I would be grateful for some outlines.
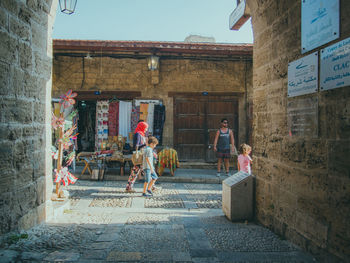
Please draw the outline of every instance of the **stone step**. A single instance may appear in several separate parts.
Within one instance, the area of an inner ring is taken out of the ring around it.
[[[180,168],[189,169],[216,169],[217,167],[217,163],[213,163],[197,162],[180,162]],[[231,160],[229,164],[230,168],[235,168],[236,170],[236,166]],[[222,171],[223,169],[223,164],[222,166]]]
[[[196,162],[195,162],[180,162],[180,168],[187,169],[216,169],[217,164],[215,163]]]

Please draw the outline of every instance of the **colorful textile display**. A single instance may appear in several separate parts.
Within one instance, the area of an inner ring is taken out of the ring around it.
[[[134,106],[132,107],[131,118],[131,130],[132,132],[136,129],[138,122],[140,118],[140,106]]]
[[[163,149],[158,155],[158,160],[159,160],[158,164],[159,170],[158,169],[159,175],[162,175],[164,171],[164,168],[169,168],[170,170],[171,175],[174,176],[174,173],[179,166],[180,166],[178,158],[177,152],[175,149],[169,148],[165,148],[167,149]]]
[[[147,103],[141,103],[140,106],[140,118],[138,119],[145,121],[147,121],[148,111],[149,104]]]
[[[108,117],[108,135],[110,136],[114,136],[118,135],[119,125],[119,102],[114,101],[116,102],[112,102],[109,104]]]
[[[160,145],[162,145],[162,138],[163,130],[165,119],[165,106],[163,105],[155,105],[154,108],[154,113],[153,132],[153,136],[157,138],[159,142]]]
[[[108,139],[108,118],[109,102],[106,100],[102,101],[97,101],[96,110],[96,124],[95,145],[95,151],[99,151],[101,149],[102,141]]]

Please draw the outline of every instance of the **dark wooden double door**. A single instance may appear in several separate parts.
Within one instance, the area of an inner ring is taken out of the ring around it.
[[[238,125],[238,101],[237,97],[231,96],[183,96],[179,97],[174,97],[174,146],[178,153],[180,161],[197,162],[215,162],[216,160],[213,148],[213,144],[216,132],[220,126],[220,122],[222,118],[227,118],[229,122],[229,127],[234,131],[235,141],[237,137]]]

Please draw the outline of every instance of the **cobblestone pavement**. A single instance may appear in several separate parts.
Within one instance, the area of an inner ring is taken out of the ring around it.
[[[124,193],[125,182],[93,182],[80,180],[74,185],[67,187],[70,194],[70,209],[64,211],[63,215],[53,221],[35,227],[28,231],[20,233],[12,233],[2,237],[0,241],[0,262],[316,262],[313,258],[290,243],[280,238],[267,229],[252,223],[232,223],[225,218],[221,209],[221,184],[163,183],[158,185],[153,197],[147,198],[142,197],[142,184],[135,184],[137,193]]]

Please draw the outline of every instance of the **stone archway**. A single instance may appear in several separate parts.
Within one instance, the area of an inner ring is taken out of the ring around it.
[[[286,108],[288,101],[286,95],[288,62],[300,57],[300,1],[248,0],[252,15],[254,39],[253,89],[248,91],[249,105],[253,105],[253,134],[254,164],[253,170],[257,177],[256,196],[256,217],[259,222],[302,247],[315,253],[329,253],[345,260],[349,258],[349,204],[349,139],[350,107],[349,100],[350,90],[346,87],[330,91],[317,93],[319,114],[318,119],[319,132],[316,138],[288,137]],[[26,4],[19,0],[15,1],[8,0],[0,2],[0,72],[1,76],[0,91],[0,118],[1,212],[0,234],[18,228],[26,228],[42,222],[51,215],[50,195],[52,188],[50,150],[51,137],[50,132],[51,62],[51,32],[57,7],[58,0],[46,1],[28,0]],[[346,15],[350,12],[350,3],[344,0],[340,0],[341,40],[350,36],[350,22]]]

